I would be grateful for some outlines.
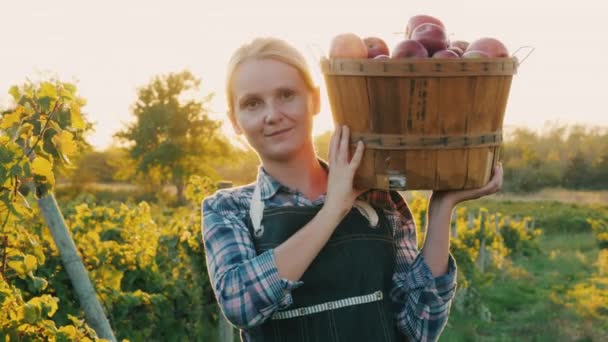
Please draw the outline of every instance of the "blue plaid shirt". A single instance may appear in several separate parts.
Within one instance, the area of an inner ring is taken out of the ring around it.
[[[244,330],[243,335],[247,340],[247,329],[263,323],[279,309],[289,307],[292,303],[291,291],[303,284],[280,278],[272,249],[257,255],[248,229],[245,223],[249,214],[249,206],[255,183],[240,187],[219,190],[211,196],[204,199],[202,204],[203,224],[203,235],[207,267],[216,298],[224,314],[231,323]],[[447,322],[456,286],[456,262],[450,254],[448,264],[448,273],[435,278],[417,247],[416,227],[411,212],[404,199],[395,192],[370,190],[359,198],[383,210],[393,229],[395,243],[397,247],[397,257],[390,296],[396,308],[395,317],[399,330],[411,339],[417,341],[436,341]],[[313,206],[324,203],[325,193],[312,201],[301,193],[283,186],[259,166],[257,181],[260,187],[262,200],[266,208],[289,206]],[[327,170],[327,164],[321,163]]]

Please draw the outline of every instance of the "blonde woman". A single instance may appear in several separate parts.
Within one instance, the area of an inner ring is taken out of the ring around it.
[[[455,289],[456,264],[449,252],[449,221],[455,204],[499,191],[502,181],[502,167],[497,167],[490,182],[482,188],[464,191],[434,192],[429,201],[426,239],[420,252],[417,248],[415,224],[407,204],[397,192],[353,188],[353,177],[362,157],[364,146],[360,141],[351,157],[348,149],[349,127],[336,127],[330,143],[328,163],[318,158],[313,147],[313,118],[320,110],[319,88],[314,84],[303,56],[287,42],[273,38],[259,38],[239,48],[229,61],[226,88],[230,120],[236,133],[244,135],[261,160],[256,182],[242,187],[220,190],[203,201],[203,236],[210,280],[222,312],[232,324],[241,329],[241,338],[245,341],[370,341],[437,340],[446,323]]]

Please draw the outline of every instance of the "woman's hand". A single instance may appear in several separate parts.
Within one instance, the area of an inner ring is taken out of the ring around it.
[[[431,198],[431,203],[437,201],[452,207],[453,207],[462,202],[478,198],[498,192],[501,189],[503,181],[503,170],[502,163],[499,162],[494,168],[492,177],[488,183],[484,186],[476,189],[441,191],[433,191]]]
[[[339,213],[342,217],[351,209],[356,199],[361,194],[368,190],[366,189],[357,189],[353,187],[353,183],[354,175],[361,162],[364,150],[364,146],[363,142],[359,141],[352,157],[349,162],[349,128],[346,126],[338,126],[332,136],[329,148],[329,171],[325,206],[333,212]]]

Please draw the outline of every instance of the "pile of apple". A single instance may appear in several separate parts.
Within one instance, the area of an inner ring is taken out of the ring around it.
[[[378,37],[369,37],[362,39],[354,33],[346,33],[335,36],[331,42],[329,54],[330,58],[372,58],[376,59],[407,58],[500,58],[509,56],[508,50],[503,43],[494,38],[484,37],[470,43],[463,40],[448,40],[444,24],[437,18],[427,15],[415,15],[409,19],[405,33],[405,39],[401,41],[390,51],[384,40]]]

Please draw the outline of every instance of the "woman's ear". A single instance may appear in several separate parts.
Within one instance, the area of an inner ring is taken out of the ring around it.
[[[320,111],[320,89],[318,86],[314,88],[312,92],[313,96],[313,115],[315,115],[319,113]]]
[[[233,112],[229,112],[228,115],[229,118],[232,125],[233,129],[237,135],[242,135],[243,133],[242,129],[238,123]]]

